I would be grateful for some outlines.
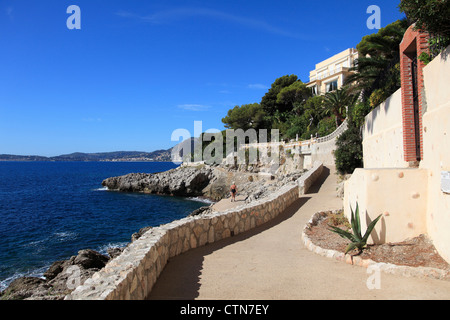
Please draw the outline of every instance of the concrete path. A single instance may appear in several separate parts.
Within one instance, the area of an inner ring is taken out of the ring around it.
[[[380,273],[380,289],[368,289],[367,280],[375,275],[367,273],[367,269],[317,255],[304,247],[301,240],[302,229],[314,213],[324,210],[334,210],[342,207],[342,201],[336,197],[336,175],[333,168],[326,168],[322,177],[308,194],[300,198],[281,215],[274,220],[260,227],[243,234],[187,252],[170,260],[154,287],[149,299],[268,300],[354,299],[450,299],[450,282],[426,278],[412,278],[384,273]]]
[[[235,196],[236,201],[231,201],[231,197],[229,198],[223,199],[213,205],[212,208],[213,210],[219,212],[227,210],[235,207],[240,206],[245,204],[245,197],[239,194]]]

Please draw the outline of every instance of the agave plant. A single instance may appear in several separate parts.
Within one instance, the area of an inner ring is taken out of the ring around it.
[[[361,227],[359,213],[359,207],[357,202],[355,214],[351,207],[351,225],[353,233],[346,231],[334,226],[328,225],[332,229],[328,229],[336,233],[342,237],[347,239],[352,242],[347,246],[345,253],[347,253],[352,250],[356,248],[358,249],[360,254],[367,246],[367,241],[369,236],[373,230],[376,224],[382,215],[380,215],[374,220],[370,223],[363,237],[361,231]]]

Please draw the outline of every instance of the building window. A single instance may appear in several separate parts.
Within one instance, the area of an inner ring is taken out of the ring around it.
[[[318,94],[317,89],[317,85],[313,85],[315,86],[311,87],[311,91],[313,96],[316,96]]]
[[[329,92],[336,90],[337,90],[338,85],[338,81],[336,80],[331,82],[330,82],[326,84],[326,91]]]

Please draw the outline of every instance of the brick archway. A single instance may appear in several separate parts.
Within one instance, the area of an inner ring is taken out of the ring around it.
[[[400,45],[400,65],[402,96],[402,111],[403,133],[403,138],[404,160],[408,162],[416,164],[423,159],[423,141],[422,118],[423,110],[422,106],[423,98],[423,71],[424,63],[417,58],[424,52],[428,52],[428,44],[429,34],[414,30],[414,24],[407,29]]]

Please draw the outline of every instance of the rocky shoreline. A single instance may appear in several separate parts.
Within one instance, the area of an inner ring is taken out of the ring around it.
[[[141,173],[132,173],[122,176],[108,178],[103,181],[102,185],[110,190],[125,192],[141,192],[154,194],[178,196],[184,197],[195,196],[199,196],[203,195],[202,191],[209,183],[213,177],[213,170],[208,166],[204,166],[200,168],[189,167],[172,169],[168,171],[153,174]]]
[[[78,281],[82,283],[89,278],[96,272],[105,266],[108,261],[114,257],[112,256],[108,257],[90,249],[86,249],[79,251],[77,256],[72,256],[69,260],[58,261],[54,262],[44,274],[45,278],[31,277],[22,277],[11,282],[7,289],[0,293],[0,300],[62,300],[67,294],[71,292],[70,285],[71,280]],[[110,252],[114,255],[114,249]]]
[[[111,260],[121,254],[124,249],[153,227],[145,227],[131,235],[131,242],[125,247],[108,248],[106,256],[96,251],[89,249],[80,250],[76,256],[73,256],[68,259],[54,262],[43,274],[43,278],[26,276],[15,279],[4,291],[0,292],[0,300],[63,300],[65,296],[75,289],[76,285],[81,285],[95,273],[100,270]],[[199,214],[210,207],[203,207],[190,214]]]
[[[167,171],[153,174],[141,173],[132,173],[122,176],[105,179],[101,184],[112,191],[123,192],[140,192],[152,194],[167,195],[186,197],[200,197],[216,201],[229,197],[229,186],[234,182],[238,187],[238,193],[244,197],[246,203],[265,197],[290,181],[294,181],[300,177],[304,171],[290,166],[281,166],[275,174],[266,174],[263,167],[253,166],[232,166],[218,165],[214,166],[202,165],[194,167],[180,167]],[[80,250],[77,255],[66,260],[54,262],[47,271],[43,274],[44,278],[32,277],[22,277],[13,281],[4,291],[0,292],[0,300],[61,300],[74,289],[75,285],[82,284],[96,272],[103,268],[109,261],[121,253],[126,248],[110,248],[107,256],[90,249]],[[201,207],[189,214],[196,215],[208,213],[212,210],[213,205]],[[131,236],[131,243],[153,227],[144,227]]]
[[[240,194],[245,196],[247,202],[263,197],[274,191],[285,184],[289,181],[294,181],[303,174],[303,170],[296,170],[296,172],[279,170],[273,174],[263,172],[261,167],[253,166],[235,166],[217,165],[213,166],[205,165],[201,165],[194,167],[180,167],[167,171],[153,174],[141,173],[132,173],[125,175],[106,179],[101,183],[111,191],[130,192],[139,192],[153,194],[186,197],[201,197],[213,201],[217,201],[229,197],[229,187],[233,182],[238,185],[238,189]]]

